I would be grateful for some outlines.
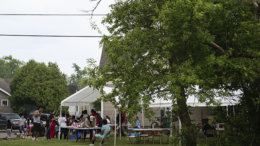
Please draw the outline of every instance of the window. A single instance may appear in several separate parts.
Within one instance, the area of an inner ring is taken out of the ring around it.
[[[2,101],[1,99],[1,106],[8,106],[8,100],[7,99],[3,99]]]

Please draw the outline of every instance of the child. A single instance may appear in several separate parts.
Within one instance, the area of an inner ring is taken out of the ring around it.
[[[10,140],[12,131],[12,125],[10,120],[8,120],[6,127],[6,133],[7,131],[6,140],[8,138]],[[10,137],[8,137],[8,136],[9,136]]]
[[[31,132],[31,128],[30,123],[31,125],[30,120],[28,116],[26,124],[27,125],[26,130],[26,134],[27,138],[30,138]]]
[[[56,125],[55,128],[55,133],[57,139],[58,137],[59,129],[59,125]]]

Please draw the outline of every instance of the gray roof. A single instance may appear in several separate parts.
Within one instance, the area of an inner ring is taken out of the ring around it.
[[[102,50],[101,57],[99,67],[104,68],[107,63],[108,63],[108,59],[106,55],[107,54],[104,50],[103,48]]]
[[[1,88],[7,92],[10,93],[11,91],[9,85],[12,80],[13,79],[10,79],[0,78],[0,88]]]

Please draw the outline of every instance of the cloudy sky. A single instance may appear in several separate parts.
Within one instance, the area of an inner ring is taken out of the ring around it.
[[[86,58],[94,58],[99,64],[101,53],[101,48],[99,48],[99,44],[100,38],[54,38],[32,37],[22,37],[0,36],[0,57],[10,55],[20,60],[26,61],[33,59],[39,62],[56,62],[59,66],[62,72],[68,75],[73,74],[72,64],[75,63],[82,67],[86,66]],[[104,34],[108,34],[106,27],[101,24],[102,18],[105,16],[94,16],[91,21],[90,16],[0,16],[0,34],[19,34],[52,35],[88,35],[92,36],[94,35],[101,36],[97,31],[92,29],[90,23],[95,22],[102,32]],[[96,2],[90,2],[90,0],[0,0],[0,14],[86,14],[81,10],[90,10],[95,6]],[[115,2],[114,0],[103,0],[94,13],[97,14],[106,14],[110,12],[109,5]]]

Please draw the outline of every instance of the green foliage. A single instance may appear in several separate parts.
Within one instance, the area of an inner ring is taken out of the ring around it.
[[[69,77],[67,77],[67,84],[70,85],[77,85],[79,89],[80,89],[85,85],[81,84],[81,80],[87,75],[86,68],[85,68],[81,70],[81,68],[75,63],[74,62],[72,68],[74,68],[75,73],[71,74],[71,76]]]
[[[149,108],[149,104],[154,101],[154,95],[160,99],[170,100],[178,116],[180,117],[184,130],[182,134],[184,140],[183,143],[187,145],[195,145],[197,139],[187,132],[193,128],[189,114],[189,109],[186,103],[187,95],[193,95],[197,97],[200,102],[205,102],[209,105],[220,105],[215,97],[230,97],[234,91],[240,90],[245,94],[239,97],[244,105],[248,108],[253,106],[257,98],[249,93],[257,89],[254,81],[258,79],[259,75],[260,62],[260,48],[259,44],[260,38],[260,22],[254,17],[255,9],[253,5],[244,1],[233,1],[219,0],[218,4],[214,5],[215,0],[176,0],[172,1],[166,0],[137,0],[135,1],[119,1],[111,6],[112,11],[103,21],[111,35],[109,36],[104,35],[101,44],[105,44],[103,50],[106,51],[109,62],[103,69],[96,67],[89,73],[92,80],[90,85],[102,90],[108,81],[112,81],[115,87],[111,94],[104,94],[102,98],[111,102],[116,105],[121,104],[126,112],[131,115],[137,112],[143,107],[147,118],[152,119],[154,112]],[[119,103],[114,99],[117,95],[119,98]],[[196,90],[195,85],[199,86],[200,90]],[[252,115],[254,110],[250,110],[250,115]],[[250,87],[250,92],[246,89]]]
[[[19,70],[14,77],[10,85],[11,91],[11,95],[9,98],[10,102],[12,103],[11,106],[14,112],[20,114],[24,114],[26,115],[34,109],[32,107],[36,106],[37,107],[43,107],[45,112],[49,112],[52,108],[59,112],[59,106],[61,101],[69,95],[68,89],[66,83],[66,78],[65,74],[61,73],[59,69],[57,64],[49,62],[47,67],[44,63],[38,63],[33,60],[31,60]]]
[[[21,67],[22,66],[25,64],[24,62],[19,60],[12,57],[12,55],[8,56],[4,56],[1,58],[0,59],[0,78],[13,78],[14,76]]]

